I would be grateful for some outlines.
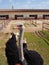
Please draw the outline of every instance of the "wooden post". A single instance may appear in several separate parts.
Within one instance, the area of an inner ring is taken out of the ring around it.
[[[42,32],[44,29],[44,23],[42,23]]]

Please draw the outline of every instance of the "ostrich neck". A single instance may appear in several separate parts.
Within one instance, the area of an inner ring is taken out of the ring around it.
[[[19,44],[19,57],[22,62],[23,62],[24,58],[23,49],[23,39],[24,33],[24,29],[22,29],[24,28],[20,29],[20,33]]]

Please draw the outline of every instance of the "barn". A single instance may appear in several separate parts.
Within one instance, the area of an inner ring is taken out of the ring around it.
[[[31,20],[36,19],[34,20],[43,19],[49,19],[49,9],[0,9],[0,20],[6,20],[10,19],[15,20]]]

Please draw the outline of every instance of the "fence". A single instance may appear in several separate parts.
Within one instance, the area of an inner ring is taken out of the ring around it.
[[[42,30],[49,30],[49,22],[45,22],[43,23],[42,24]]]
[[[3,28],[3,24],[1,22],[0,24],[0,30],[4,29]]]
[[[0,31],[4,29],[2,28],[4,28],[8,25],[9,21],[10,20],[0,20]]]

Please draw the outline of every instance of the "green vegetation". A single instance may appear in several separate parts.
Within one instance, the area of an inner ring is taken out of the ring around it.
[[[0,65],[4,65],[2,64],[7,65],[7,63],[5,55],[5,50],[4,45],[5,47],[5,43],[7,40],[8,36],[2,36],[4,37],[0,39]]]
[[[24,37],[26,38],[27,42],[28,49],[34,50],[38,52],[42,57],[44,61],[44,65],[49,65],[49,45],[40,37],[36,34],[34,33],[29,32],[25,32]],[[9,36],[10,35],[7,35],[3,37],[0,41],[0,47],[1,47],[3,48],[0,48],[0,65],[4,65],[2,64],[7,65],[7,61],[5,55],[5,48],[3,47],[1,46],[4,46],[6,41],[7,41],[7,40]],[[47,35],[49,39],[49,34],[47,30],[47,32],[45,31],[43,31],[45,36],[46,35]],[[48,42],[49,42],[49,41],[48,40]]]
[[[41,31],[37,32],[39,33],[41,38],[49,45],[49,35],[48,31]]]
[[[42,31],[44,35],[45,34],[49,39],[49,34],[48,30],[46,31]]]

